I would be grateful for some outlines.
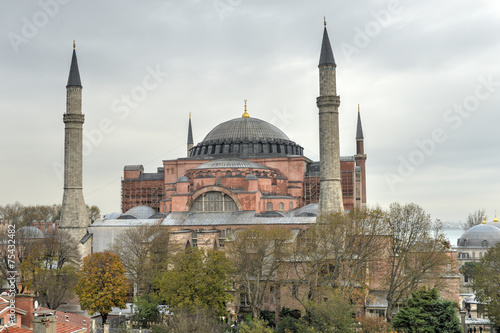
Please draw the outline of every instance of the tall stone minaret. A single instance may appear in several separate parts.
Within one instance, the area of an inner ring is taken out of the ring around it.
[[[365,164],[367,157],[364,151],[364,139],[361,120],[360,113],[360,109],[358,104],[357,132],[356,130],[356,155],[354,156],[357,167],[358,165],[361,169],[361,208],[366,208],[366,171]]]
[[[82,112],[82,87],[79,72],[75,48],[75,44],[74,47],[67,87],[67,93],[66,112],[63,116],[63,121],[65,125],[64,169],[64,190],[61,215],[60,229],[66,231],[72,235],[78,243],[80,252],[83,257],[90,254],[90,240],[83,244],[81,241],[87,233],[87,228],[90,224],[88,213],[83,195],[82,182],[82,135],[84,119]]]
[[[344,212],[341,183],[340,164],[339,123],[339,119],[338,108],[340,104],[340,98],[336,92],[336,66],[326,27],[326,20],[325,24],[319,64],[320,88],[320,95],[317,99],[317,105],[319,109],[320,159],[320,185],[319,214],[323,214],[333,212]]]
[[[191,122],[191,111],[189,114],[188,135],[187,142],[187,154],[188,158],[190,155],[190,151],[193,146],[194,142],[193,141],[192,127]]]

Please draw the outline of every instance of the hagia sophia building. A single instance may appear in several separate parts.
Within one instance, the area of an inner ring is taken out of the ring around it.
[[[242,116],[221,123],[214,128],[197,145],[193,141],[193,131],[190,118],[187,130],[187,156],[165,161],[156,173],[145,173],[142,165],[125,165],[122,183],[121,212],[111,213],[91,224],[79,211],[85,206],[82,191],[82,129],[84,117],[81,111],[81,84],[75,49],[73,55],[67,87],[67,110],[64,116],[65,128],[65,180],[63,206],[60,228],[71,232],[80,242],[83,255],[108,249],[115,237],[127,228],[148,224],[160,224],[168,227],[178,241],[188,246],[222,247],[226,236],[239,228],[255,225],[276,225],[289,229],[295,234],[317,220],[317,215],[328,212],[360,209],[366,207],[366,174],[363,131],[358,107],[356,139],[356,155],[340,157],[339,144],[339,111],[340,99],[336,90],[336,65],[325,24],[319,62],[319,96],[316,101],[319,113],[320,161],[313,161],[305,156],[303,147],[269,122],[252,117],[246,102],[241,104]]]

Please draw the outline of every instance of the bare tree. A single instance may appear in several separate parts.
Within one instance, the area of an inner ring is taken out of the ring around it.
[[[487,221],[488,217],[485,212],[485,209],[479,209],[470,214],[469,212],[469,214],[465,222],[464,222],[460,225],[463,230],[467,230],[472,227],[474,226],[482,223],[483,219]]]
[[[404,205],[392,203],[385,219],[387,231],[387,237],[385,242],[386,248],[385,253],[375,265],[372,271],[381,273],[386,276],[385,286],[387,291],[387,300],[388,304],[386,317],[391,323],[393,316],[393,311],[396,305],[403,302],[407,297],[421,285],[426,284],[432,287],[436,286],[442,281],[441,277],[446,273],[446,269],[449,259],[445,238],[440,224],[432,222],[430,216],[419,206],[413,203]]]
[[[301,232],[296,242],[289,263],[293,266],[286,270],[288,276],[286,280],[296,281],[301,288],[305,288],[302,293],[294,292],[293,296],[304,305],[308,302],[316,300],[318,295],[322,295],[325,289],[332,288],[338,289],[347,297],[352,300],[361,296],[367,289],[366,273],[370,261],[381,252],[383,243],[379,240],[383,229],[383,212],[377,209],[373,210],[353,210],[347,215],[340,213],[333,213],[319,217],[316,224]]]
[[[234,271],[234,277],[237,285],[241,286],[246,296],[254,318],[259,318],[264,298],[264,294],[274,280],[276,272],[284,263],[283,259],[289,256],[291,235],[288,230],[275,228],[269,229],[261,226],[257,226],[244,230],[240,231],[235,234],[234,240],[227,242],[225,247],[227,255],[232,264]]]
[[[34,293],[42,305],[50,308],[55,309],[61,304],[71,299],[75,295],[73,290],[77,280],[77,272],[80,262],[80,255],[78,250],[77,243],[68,233],[61,231],[56,235],[37,240],[36,246],[33,246],[22,262],[20,268],[24,283],[30,291]]]
[[[165,228],[159,225],[135,227],[128,229],[117,237],[110,251],[118,255],[124,266],[128,275],[134,281],[134,296],[142,294],[149,294],[153,287],[153,281],[162,271],[166,270],[169,262],[170,256],[174,251],[173,245],[169,244],[169,236],[168,232]]]

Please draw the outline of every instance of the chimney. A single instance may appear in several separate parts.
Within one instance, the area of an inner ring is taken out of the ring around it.
[[[57,325],[56,316],[53,311],[47,310],[42,311],[38,311],[37,316],[33,319],[33,333],[56,333],[56,329]]]
[[[22,325],[29,328],[33,328],[33,314],[34,308],[33,310],[34,295],[32,294],[18,294],[16,295],[15,296],[15,307],[22,310],[26,311],[26,315],[22,316],[21,319],[21,325]]]

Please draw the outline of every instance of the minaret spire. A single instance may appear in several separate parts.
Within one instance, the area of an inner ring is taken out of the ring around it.
[[[338,108],[340,104],[340,98],[337,94],[336,89],[336,65],[325,24],[319,62],[320,90],[320,95],[317,99],[317,105],[319,109],[320,159],[320,188],[319,213],[324,214],[334,212],[344,212],[341,183],[340,168],[339,122]]]
[[[358,103],[358,116],[357,120],[356,141],[356,155],[354,156],[357,167],[360,167],[360,181],[356,183],[360,185],[358,193],[356,197],[357,208],[366,208],[366,161],[367,157],[364,151],[364,137],[362,127],[360,112],[360,107]]]
[[[191,113],[190,111],[189,116],[188,130],[187,147],[187,155],[189,158],[190,154],[190,151],[194,144],[192,130],[191,117]]]
[[[75,48],[74,47],[67,86],[67,92],[66,113],[63,114],[63,121],[65,125],[64,168],[64,189],[61,214],[60,229],[69,233],[79,243],[79,250],[82,257],[90,254],[90,241],[84,242],[90,237],[85,237],[87,234],[87,228],[90,224],[88,213],[83,195],[83,156],[82,152],[83,148],[83,139],[82,135],[83,131],[84,116],[82,113],[82,87],[78,67]]]
[[[67,85],[67,87],[73,86],[82,88],[79,71],[75,46],[76,48],[75,42],[73,42],[73,53],[72,58],[69,75]]]
[[[357,124],[356,139],[364,139],[363,134],[361,119],[360,114],[360,107],[358,103],[358,111]]]

